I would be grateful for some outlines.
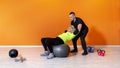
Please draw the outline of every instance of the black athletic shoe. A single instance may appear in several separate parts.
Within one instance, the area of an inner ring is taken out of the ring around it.
[[[88,52],[83,52],[82,55],[84,56],[88,54]]]
[[[70,52],[72,53],[77,53],[78,51],[79,50],[75,50],[75,49]]]

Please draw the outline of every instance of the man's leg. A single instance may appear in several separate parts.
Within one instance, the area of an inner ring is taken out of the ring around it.
[[[85,38],[81,37],[80,36],[82,47],[82,49],[85,51],[81,54],[83,55],[87,55],[88,53],[87,52],[87,48]]]
[[[88,54],[87,49],[85,38],[88,32],[88,28],[86,31],[85,29],[80,37],[81,40],[82,48],[84,51],[82,54],[83,55],[87,55]]]
[[[78,52],[77,43],[77,41],[79,37],[79,35],[77,35],[73,40],[72,38],[73,47],[74,49],[70,52],[73,53]]]

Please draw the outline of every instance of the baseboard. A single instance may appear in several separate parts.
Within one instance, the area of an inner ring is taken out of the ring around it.
[[[41,45],[0,45],[0,48],[7,48],[11,47],[22,48],[39,48],[43,46]],[[120,45],[89,45],[87,46],[98,47],[120,47]],[[81,45],[76,46],[79,47],[81,47]],[[71,44],[70,47],[73,47]]]

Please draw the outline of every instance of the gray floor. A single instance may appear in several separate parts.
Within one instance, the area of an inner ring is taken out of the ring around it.
[[[120,47],[106,47],[101,49],[107,50],[106,51],[106,55],[103,57],[97,55],[97,52],[88,54],[87,56],[82,56],[81,54],[82,50],[80,47],[79,50],[78,54],[74,55],[75,54],[70,54],[69,57],[65,58],[59,58],[49,59],[49,60],[45,58],[47,57],[42,57],[39,55],[43,52],[43,48],[25,48],[27,47],[23,48],[15,48],[18,49],[20,54],[21,54],[27,59],[26,61],[22,63],[18,62],[15,62],[13,58],[12,60],[8,55],[9,50],[14,47],[7,48],[1,47],[0,50],[0,68],[119,68],[120,66]],[[96,49],[98,49],[97,47]]]

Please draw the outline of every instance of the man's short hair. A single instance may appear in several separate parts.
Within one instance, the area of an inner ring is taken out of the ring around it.
[[[74,16],[75,14],[75,12],[70,12],[69,15],[73,14]]]

